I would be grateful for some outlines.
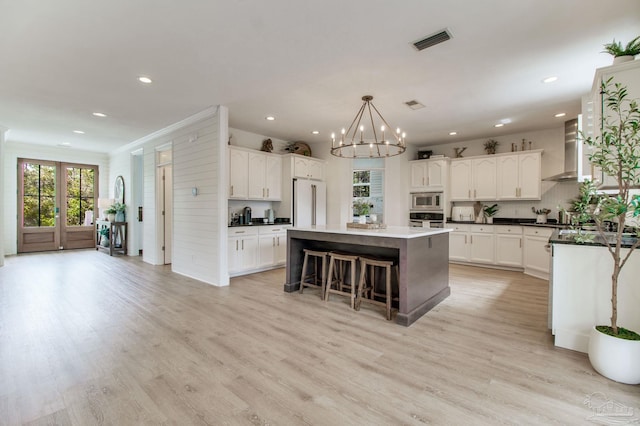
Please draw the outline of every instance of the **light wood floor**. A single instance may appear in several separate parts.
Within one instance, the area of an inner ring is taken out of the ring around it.
[[[171,273],[169,268],[146,265],[137,258],[110,257],[92,250],[9,257],[0,272],[0,425],[34,425],[229,424],[262,425],[313,424],[317,425],[524,424],[589,424],[593,412],[583,401],[597,392],[640,413],[640,387],[617,384],[594,373],[585,354],[554,348],[547,326],[547,283],[524,274],[451,265],[451,296],[408,329],[384,320],[382,309],[366,306],[359,312],[350,311],[347,300],[336,296],[325,305],[312,288],[302,295],[283,293],[283,269],[233,279],[230,288],[217,288]]]

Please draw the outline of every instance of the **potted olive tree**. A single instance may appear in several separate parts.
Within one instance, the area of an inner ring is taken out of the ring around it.
[[[635,286],[640,285],[637,279],[619,283],[620,273],[640,243],[640,237],[637,226],[630,226],[629,219],[640,215],[640,195],[633,194],[631,188],[640,186],[640,112],[637,99],[628,99],[627,88],[609,79],[602,84],[603,105],[608,113],[604,118],[601,136],[594,138],[586,138],[585,143],[593,149],[588,160],[601,169],[605,174],[614,177],[617,183],[617,194],[598,194],[596,207],[588,213],[595,224],[601,243],[605,245],[612,259],[611,292],[611,312],[610,325],[596,325],[591,332],[589,344],[589,358],[593,367],[604,376],[623,383],[636,384],[640,383],[640,335],[618,325],[618,285]],[[606,232],[606,224],[612,222],[617,224],[617,230],[613,232]],[[591,191],[595,191],[595,187],[591,186]],[[635,235],[629,235],[630,229]]]
[[[615,38],[612,43],[608,43],[604,45],[604,52],[611,54],[614,58],[613,63],[615,64],[630,61],[634,59],[634,56],[640,54],[640,35],[632,40],[624,47],[620,41],[616,42]]]

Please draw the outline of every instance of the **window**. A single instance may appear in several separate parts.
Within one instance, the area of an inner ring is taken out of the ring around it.
[[[55,226],[56,186],[56,167],[52,165],[48,165],[28,162],[23,162],[23,227],[51,227]]]
[[[353,159],[353,201],[365,202],[371,206],[369,214],[376,214],[380,223],[383,219],[382,217],[384,210],[384,159]]]
[[[94,168],[86,168],[66,166],[66,188],[67,226],[78,226],[83,225],[86,212],[94,212]]]

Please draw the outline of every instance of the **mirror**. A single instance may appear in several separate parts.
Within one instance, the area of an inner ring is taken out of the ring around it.
[[[114,198],[115,202],[124,204],[125,196],[125,191],[124,180],[122,176],[118,176],[116,179],[115,183],[114,192]]]

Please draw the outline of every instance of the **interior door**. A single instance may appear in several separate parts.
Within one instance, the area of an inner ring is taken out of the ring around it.
[[[18,164],[18,253],[58,250],[60,246],[59,211],[59,199],[57,187],[58,175],[58,168],[55,162],[19,159]]]
[[[18,204],[19,208],[18,223],[18,253],[67,249],[90,248],[95,246],[94,218],[96,213],[96,205],[98,178],[98,170],[97,166],[24,159],[18,159]]]
[[[161,176],[161,187],[160,194],[161,212],[162,232],[161,239],[163,254],[163,264],[172,264],[172,203],[172,165],[164,165],[159,168],[159,172]]]

